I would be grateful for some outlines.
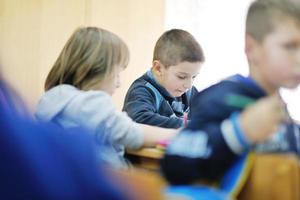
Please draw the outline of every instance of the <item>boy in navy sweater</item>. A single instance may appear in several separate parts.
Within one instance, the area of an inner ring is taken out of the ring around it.
[[[218,180],[223,177],[226,171],[250,149],[261,152],[293,152],[300,155],[300,139],[299,128],[288,115],[286,107],[279,94],[279,88],[296,88],[300,82],[300,1],[294,0],[256,0],[251,5],[248,11],[246,23],[246,30],[245,51],[248,60],[250,73],[247,78],[237,74],[216,84],[199,93],[192,102],[191,121],[188,125],[168,147],[162,166],[163,171],[167,179],[173,184],[189,183],[199,179]]]
[[[191,85],[193,85],[193,81],[198,74],[201,66],[204,61],[204,56],[201,48],[199,44],[191,34],[183,30],[177,29],[171,29],[173,30],[166,31],[158,40],[155,47],[152,65],[152,68],[141,77],[134,81],[127,93],[124,104],[123,110],[127,112],[130,117],[136,122],[168,128],[178,128],[183,126],[187,122],[190,100],[197,92],[196,88]]]

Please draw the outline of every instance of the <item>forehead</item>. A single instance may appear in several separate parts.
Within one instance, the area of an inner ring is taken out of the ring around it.
[[[181,62],[176,65],[170,66],[166,69],[170,72],[175,73],[179,73],[193,75],[198,74],[202,65],[202,62],[189,62],[183,61],[185,62]]]
[[[285,41],[287,42],[291,40],[299,40],[300,42],[300,21],[298,21],[290,17],[286,17],[283,19],[277,20],[275,24],[274,22],[274,28],[272,32],[271,32],[266,36],[264,41],[273,40],[279,40],[284,42]]]

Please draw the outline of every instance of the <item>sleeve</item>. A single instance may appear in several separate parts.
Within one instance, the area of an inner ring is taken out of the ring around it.
[[[241,155],[248,151],[249,143],[245,138],[242,130],[239,124],[239,113],[232,113],[229,117],[218,119],[214,113],[209,112],[213,105],[215,110],[222,113],[222,109],[219,109],[218,104],[214,103],[202,105],[201,102],[196,99],[193,109],[197,110],[192,117],[192,119],[187,128],[180,132],[172,141],[168,147],[165,155],[162,161],[162,171],[168,181],[173,184],[184,184],[191,183],[198,180],[218,181]]]
[[[297,153],[300,158],[300,128],[299,124],[297,125],[295,125],[295,137],[296,139],[295,140],[297,152]]]
[[[139,148],[143,145],[144,141],[144,136],[140,126],[129,118],[127,114],[123,112],[117,111],[113,104],[112,100],[110,96],[101,92],[90,91],[85,94],[78,97],[74,100],[71,106],[74,109],[68,109],[73,112],[70,116],[74,116],[75,120],[85,128],[86,128],[92,132],[98,140],[104,141],[108,141],[113,144],[119,144],[123,145],[127,148],[135,149]]]
[[[191,94],[189,98],[189,103],[191,103],[193,98],[198,94],[198,92],[197,88],[193,86],[191,89]]]
[[[151,125],[168,128],[178,128],[183,126],[184,119],[175,116],[169,117],[164,116],[159,114],[156,109],[156,103],[154,94],[147,88],[141,85],[130,89],[127,94],[125,100],[123,110],[126,111],[129,116],[135,121],[139,123]]]
[[[289,149],[289,151],[296,153],[298,156],[299,158],[300,156],[300,132],[299,125],[295,124],[291,123],[293,124],[287,124],[284,133],[283,131],[284,137],[278,137],[280,140],[280,144],[283,144],[283,141],[281,140],[286,140],[286,142],[290,145],[287,145]]]
[[[191,115],[190,114],[190,106],[193,99],[198,93],[198,92],[197,88],[193,86],[190,90],[189,93],[188,95],[187,93],[187,102],[188,106],[186,107],[188,107],[187,112],[188,115],[187,116],[190,122]]]

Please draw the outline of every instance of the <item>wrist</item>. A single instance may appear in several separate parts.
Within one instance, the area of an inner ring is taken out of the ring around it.
[[[243,130],[240,125],[239,118],[240,114],[238,113],[233,113],[229,118],[229,119],[224,120],[221,124],[221,131],[224,139],[230,149],[236,154],[241,154],[248,150],[251,144],[249,140],[245,137],[245,134]]]
[[[244,126],[242,126],[241,114],[237,112],[234,112],[230,117],[231,122],[233,126],[234,131],[240,143],[244,146],[249,146],[251,142],[251,140],[246,136],[248,136],[244,129]]]

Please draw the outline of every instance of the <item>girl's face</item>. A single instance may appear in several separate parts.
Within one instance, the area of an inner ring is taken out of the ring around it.
[[[120,66],[116,66],[115,69],[98,84],[93,88],[96,90],[101,90],[109,94],[109,95],[113,95],[116,89],[120,87],[120,74],[123,69],[124,68]]]

